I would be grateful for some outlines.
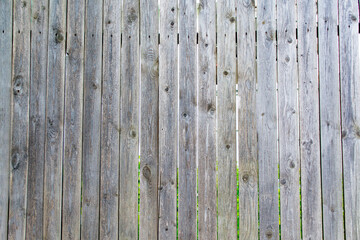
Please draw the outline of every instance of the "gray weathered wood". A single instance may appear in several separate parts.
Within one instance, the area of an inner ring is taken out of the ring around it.
[[[140,0],[123,0],[123,19],[121,71],[121,91],[120,89],[121,103],[120,132],[120,191],[119,214],[119,238],[124,240],[137,239],[138,235],[138,177],[139,145],[139,96],[140,98],[139,83],[140,78],[139,63],[140,58],[139,49],[139,12]],[[141,170],[145,175],[156,174],[155,172],[149,173],[150,168],[145,168]]]
[[[260,228],[260,239],[279,239],[279,233],[278,183],[277,134],[277,125],[276,74],[276,41],[275,0],[258,0],[257,36],[257,66],[258,86],[256,111],[257,111],[258,146],[259,168],[259,194]]]
[[[29,154],[28,177],[27,202],[26,238],[27,239],[41,239],[43,231],[43,178],[45,158],[45,154],[44,150],[45,144],[45,123],[46,119],[45,112],[46,102],[47,56],[47,47],[48,29],[48,1],[37,0],[32,2],[32,15],[31,28],[32,32],[31,49],[31,71],[30,76],[31,80],[29,112],[30,116],[29,135]]]
[[[140,154],[141,158],[140,167],[140,226],[139,239],[150,240],[154,240],[158,239],[158,171],[159,149],[159,70],[159,46],[158,41],[159,25],[158,0],[151,0],[147,1],[140,1],[140,11],[141,21],[140,25],[141,29],[140,33],[141,49],[141,135]]]
[[[236,25],[235,0],[222,0],[217,3],[217,72],[218,90],[217,121],[218,125],[217,140],[218,176],[218,235],[219,239],[236,239],[237,235],[237,177],[236,170],[237,166],[236,155],[236,67],[236,45],[235,41]]]
[[[120,81],[121,31],[121,2],[114,0],[106,0],[103,4],[103,22],[103,38],[102,97],[102,111],[101,134],[101,156],[100,203],[100,239],[118,239],[118,222],[119,214],[118,210],[119,198],[119,164],[120,116]]]
[[[0,1],[0,79],[0,138],[0,183],[0,239],[7,239],[8,220],[9,174],[10,153],[11,135],[11,74],[12,38],[12,1],[5,0],[7,1]]]
[[[28,140],[29,118],[29,99],[30,77],[30,45],[31,41],[30,24],[31,5],[30,2],[17,0],[13,4],[13,31],[12,88],[12,126],[11,137],[12,141],[11,146],[10,183],[9,190],[9,210],[8,233],[8,239],[25,239],[26,221],[27,185],[28,167]]]
[[[178,9],[177,0],[160,0],[160,25],[159,29],[160,35],[159,58],[159,211],[159,239],[164,240],[175,240],[177,232],[176,218],[177,206],[177,161],[178,127],[178,47],[177,43],[178,23]]]
[[[295,0],[277,0],[277,17],[278,71],[278,131],[279,142],[280,184],[281,226],[281,239],[301,239],[300,224],[300,180],[299,176],[300,162],[299,139],[299,120],[297,88],[298,88],[298,75],[296,45],[296,9]]]
[[[81,191],[81,172],[82,150],[82,128],[83,106],[83,85],[84,31],[84,20],[85,0],[67,0],[67,17],[66,62],[65,68],[66,72],[65,92],[64,139],[63,179],[62,202],[62,239],[80,239],[80,225]]]
[[[101,112],[102,67],[102,29],[103,25],[102,16],[103,2],[96,0],[88,0],[86,3],[85,28],[86,30],[84,42],[84,100],[83,139],[83,148],[82,177],[83,181],[82,192],[82,204],[81,227],[81,238],[87,240],[95,240],[99,239],[99,203],[100,181],[100,144]]]
[[[46,107],[46,129],[45,158],[44,181],[44,215],[43,238],[46,239],[56,240],[61,238],[61,208],[62,186],[63,132],[64,96],[65,55],[66,18],[66,2],[62,0],[50,1],[49,12],[48,50],[47,92]]]
[[[199,4],[198,9],[199,13],[198,18],[199,33],[198,54],[199,106],[198,113],[199,114],[198,121],[198,184],[199,182],[198,191],[198,215],[199,223],[198,236],[200,240],[217,240],[217,218],[216,183],[216,4],[215,0],[203,0]]]
[[[360,67],[359,42],[359,0],[344,0],[339,2],[339,8],[340,50],[340,69],[341,89],[342,131],[342,146],[344,174],[344,191],[345,221],[346,239],[360,239],[360,179],[359,175],[360,169],[360,156],[355,153],[359,151],[360,135]]]
[[[196,177],[197,173],[196,168],[197,141],[196,137],[197,127],[197,95],[196,40],[196,18],[197,12],[195,0],[185,0],[179,2],[179,154],[179,195],[178,204],[179,208],[178,219],[178,239],[196,239],[197,235],[197,198]]]
[[[240,99],[240,103],[238,115],[239,117],[238,127],[239,131],[239,141],[238,145],[239,149],[239,237],[241,240],[258,239],[258,171],[257,148],[256,110],[256,66],[255,17],[255,1],[239,0],[237,3],[237,34],[238,74],[238,91]]]
[[[324,239],[335,239],[339,240],[344,239],[343,219],[342,192],[342,164],[341,141],[341,133],[339,77],[339,65],[337,25],[338,19],[338,5],[337,1],[318,0],[319,49],[320,100],[320,121],[321,143],[322,191],[323,215],[323,227],[324,231],[323,235]]]
[[[316,2],[309,0],[298,0],[298,57],[299,83],[300,141],[301,169],[301,192],[302,214],[302,229],[303,239],[322,239],[322,222],[321,189],[320,147],[319,114],[318,71],[317,46],[317,36],[316,13],[317,9]]]

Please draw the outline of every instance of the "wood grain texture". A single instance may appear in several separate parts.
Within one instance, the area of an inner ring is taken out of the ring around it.
[[[319,50],[320,100],[320,121],[321,143],[322,190],[323,216],[323,227],[324,231],[323,235],[324,239],[335,239],[339,240],[344,239],[342,188],[342,163],[341,140],[341,122],[339,74],[339,54],[337,29],[338,17],[338,5],[336,1],[327,1],[321,0],[318,2]]]
[[[82,130],[83,108],[83,92],[84,54],[84,22],[85,0],[67,0],[67,19],[66,60],[65,104],[64,127],[64,148],[63,171],[62,226],[62,238],[71,239],[80,239],[81,189],[82,184],[81,175],[82,151]]]
[[[100,206],[100,239],[118,239],[119,199],[119,164],[120,118],[120,82],[121,32],[121,19],[122,13],[121,2],[114,0],[106,0],[103,4],[103,22],[103,40],[102,95],[101,148]]]
[[[288,1],[286,0],[277,0],[277,21],[278,79],[278,124],[279,152],[280,174],[280,190],[281,220],[281,238],[286,239],[301,239],[300,212],[300,171],[299,130],[298,91],[298,75],[296,45],[296,9],[295,0]]]
[[[30,116],[29,135],[29,155],[28,178],[27,201],[26,239],[41,239],[43,231],[43,193],[44,185],[43,183],[44,175],[45,152],[44,153],[45,141],[45,127],[46,119],[45,112],[46,103],[47,57],[47,47],[48,29],[48,1],[37,0],[32,2],[31,28],[32,32],[30,69],[30,82],[31,80],[29,112]]]
[[[7,239],[8,221],[8,210],[9,188],[9,172],[11,136],[11,89],[12,83],[11,79],[12,73],[12,10],[13,5],[11,1],[0,1],[0,66],[1,64],[0,73],[0,133],[0,183],[1,181],[0,190],[0,239]]]
[[[339,15],[340,43],[339,47],[340,59],[341,105],[342,117],[342,145],[344,181],[345,230],[346,239],[360,239],[360,234],[360,179],[359,175],[360,169],[360,157],[355,152],[359,152],[360,134],[360,82],[360,77],[359,32],[359,1],[352,0],[339,1]]]
[[[83,183],[82,188],[82,204],[81,227],[81,238],[88,240],[95,240],[99,239],[99,218],[100,170],[100,149],[101,109],[102,72],[102,30],[103,22],[102,18],[103,2],[98,0],[87,0],[85,8],[85,30],[86,28],[84,43],[84,84],[83,135],[83,144],[82,179]]]
[[[199,221],[198,238],[201,240],[213,240],[217,239],[217,208],[216,193],[217,189],[216,182],[216,3],[212,0],[203,0],[199,2],[198,11],[199,40],[198,47],[198,68],[199,94],[198,99],[199,103],[198,116],[198,182],[198,217]]]
[[[197,173],[196,169],[197,139],[197,89],[196,46],[196,0],[185,0],[179,2],[179,191],[179,199],[178,205],[179,209],[178,218],[178,237],[180,240],[191,239],[196,239],[197,235],[197,181],[196,177]]]
[[[141,158],[140,167],[140,226],[139,239],[149,240],[158,239],[158,171],[159,149],[159,55],[158,32],[159,34],[158,0],[151,0],[147,1],[140,1],[140,12],[141,20],[140,25],[141,29],[140,33],[141,49],[141,135],[140,154]]]
[[[301,166],[301,185],[302,227],[303,239],[322,239],[322,217],[321,194],[321,177],[320,154],[320,141],[319,118],[318,66],[317,45],[317,33],[316,14],[317,8],[316,3],[310,0],[298,0],[298,58],[299,80],[299,106],[300,116],[299,121],[300,125],[300,144]]]
[[[120,138],[120,192],[119,215],[119,239],[138,239],[138,183],[139,139],[139,103],[140,92],[139,88],[140,74],[139,64],[140,58],[139,36],[140,0],[123,0],[123,28],[121,68],[121,99]],[[143,173],[148,174],[148,169],[142,169]]]
[[[159,57],[159,211],[159,239],[170,240],[175,240],[177,232],[176,218],[177,206],[177,172],[178,126],[178,46],[177,42],[178,24],[178,7],[177,0],[160,0],[160,25],[159,30],[160,34]]]
[[[11,146],[9,200],[8,239],[25,239],[26,223],[27,187],[28,165],[28,141],[29,119],[29,105],[30,71],[30,47],[31,43],[30,22],[31,7],[30,2],[16,0],[13,4],[13,36],[12,81],[12,126],[11,137],[12,141]]]
[[[259,159],[259,200],[260,222],[260,239],[279,239],[279,233],[278,182],[277,128],[277,107],[276,84],[277,79],[276,74],[276,41],[275,0],[258,0],[258,7],[257,30],[257,73],[258,79],[257,106],[258,155]]]

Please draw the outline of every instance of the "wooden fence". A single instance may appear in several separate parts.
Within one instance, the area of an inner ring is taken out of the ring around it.
[[[255,239],[360,240],[360,91],[359,0],[74,0],[0,0],[0,239],[117,239],[212,240]]]

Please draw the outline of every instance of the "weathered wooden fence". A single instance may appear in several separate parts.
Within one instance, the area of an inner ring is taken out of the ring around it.
[[[360,93],[359,4],[358,0],[164,0],[0,0],[0,239],[143,239],[185,240],[240,239],[324,239],[329,240],[360,239]]]

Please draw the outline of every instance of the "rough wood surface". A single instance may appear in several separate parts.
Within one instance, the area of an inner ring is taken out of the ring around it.
[[[177,0],[160,0],[160,25],[159,30],[160,34],[159,57],[159,181],[159,234],[159,239],[164,240],[175,240],[177,233],[177,178],[177,161],[178,127],[178,47],[177,43],[178,23],[178,9]]]
[[[198,52],[198,72],[199,90],[198,127],[198,185],[198,217],[199,221],[198,232],[198,238],[201,240],[213,240],[217,239],[217,220],[216,181],[216,13],[216,3],[212,0],[202,0],[199,4],[198,9],[199,13],[198,18],[199,33]]]
[[[96,0],[86,0],[85,30],[86,28],[84,43],[84,91],[83,146],[82,179],[83,183],[82,190],[82,204],[81,227],[81,238],[88,240],[95,240],[99,239],[99,211],[100,175],[100,141],[101,117],[101,100],[102,78],[102,32],[103,22],[102,18],[103,2]]]
[[[120,138],[120,192],[119,215],[119,238],[124,240],[137,239],[138,235],[138,183],[139,139],[139,99],[140,95],[139,84],[140,77],[139,64],[140,59],[139,48],[139,24],[140,18],[139,14],[140,0],[123,0],[123,19],[121,71],[121,89],[120,93],[121,99]],[[140,169],[145,175],[149,174],[148,168]],[[154,171],[152,174],[156,174]]]

